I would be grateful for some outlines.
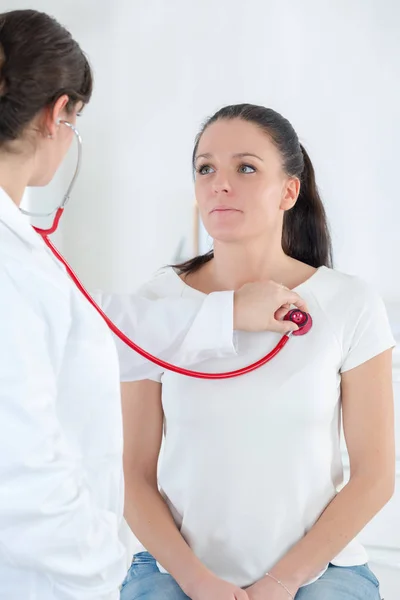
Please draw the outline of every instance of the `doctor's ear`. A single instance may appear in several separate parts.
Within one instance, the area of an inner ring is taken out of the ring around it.
[[[69,102],[69,98],[65,93],[52,105],[45,109],[44,122],[44,129],[46,136],[50,138],[54,138],[66,110],[66,108]]]
[[[291,177],[287,182],[284,190],[283,195],[280,206],[281,210],[287,211],[293,208],[298,198],[300,190],[300,180],[296,177]]]

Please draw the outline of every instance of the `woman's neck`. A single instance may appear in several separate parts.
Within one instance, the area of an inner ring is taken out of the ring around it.
[[[221,244],[217,242],[214,246],[214,259],[207,263],[197,272],[183,278],[187,284],[205,293],[228,290],[237,290],[245,284],[250,282],[271,280],[284,285],[290,289],[295,288],[314,274],[315,268],[290,257],[285,254],[280,244],[257,243],[253,242],[246,245],[242,244]]]
[[[276,279],[290,259],[284,253],[281,247],[275,249],[255,244],[241,245],[221,244],[217,243],[214,248],[214,259],[210,265],[209,275],[213,278],[213,283],[222,289],[238,289],[246,283],[262,280]]]

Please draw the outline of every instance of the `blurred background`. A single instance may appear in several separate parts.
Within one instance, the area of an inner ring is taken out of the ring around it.
[[[95,93],[78,124],[84,143],[83,168],[55,241],[89,289],[130,293],[162,265],[194,255],[197,238],[201,250],[207,250],[211,242],[195,219],[191,156],[194,138],[203,120],[223,105],[242,102],[259,103],[273,108],[291,120],[313,161],[331,226],[336,268],[361,276],[376,286],[386,301],[395,334],[400,340],[400,235],[399,163],[400,115],[400,3],[396,0],[287,0],[283,2],[264,0],[84,0],[38,0],[34,1],[0,0],[0,9],[33,8],[52,14],[69,29],[88,55],[95,73]],[[400,587],[400,501],[399,494],[362,535],[370,551],[372,565],[380,575],[385,600],[397,600]],[[38,210],[55,207],[66,191],[74,169],[74,149],[67,162],[47,190],[29,190],[25,202]],[[400,399],[400,356],[395,351],[394,374],[396,393]],[[400,457],[396,473],[400,478]]]

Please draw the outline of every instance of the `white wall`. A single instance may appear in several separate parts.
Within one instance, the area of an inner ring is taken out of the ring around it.
[[[202,120],[224,104],[240,102],[260,103],[275,108],[291,120],[312,157],[332,227],[336,266],[375,283],[387,301],[400,301],[400,279],[397,261],[400,254],[400,204],[397,187],[400,129],[399,111],[400,99],[400,3],[396,0],[289,0],[285,2],[262,0],[149,0],[140,3],[129,0],[35,0],[35,8],[51,12],[68,27],[87,52],[95,70],[96,82],[95,96],[79,124],[85,143],[83,172],[62,223],[62,232],[57,241],[88,287],[129,292],[161,265],[171,261],[182,238],[186,238],[186,252],[191,250],[193,195],[190,160],[193,140]],[[49,204],[64,194],[72,168],[71,162],[47,191],[35,191],[30,198],[35,205]],[[26,8],[27,2],[0,0],[1,9]],[[387,575],[386,600],[395,600],[395,593]],[[394,562],[399,566],[400,532],[391,532],[398,542]],[[369,544],[385,546],[386,541],[375,538]]]

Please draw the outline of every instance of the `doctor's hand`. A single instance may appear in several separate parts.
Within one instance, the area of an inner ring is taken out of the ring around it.
[[[308,312],[307,306],[304,300],[296,293],[272,281],[256,282],[246,284],[234,293],[234,329],[246,331],[271,331],[284,334],[298,329],[297,325],[289,321],[282,321],[293,305],[301,311]]]
[[[191,600],[249,600],[247,592],[236,586],[225,581],[210,573],[210,574],[202,578],[195,583],[190,590],[185,590]]]

